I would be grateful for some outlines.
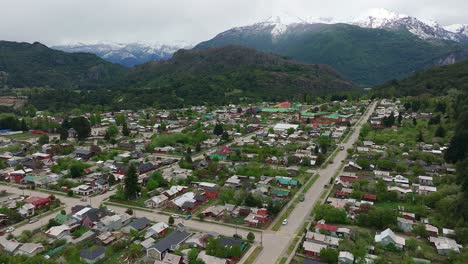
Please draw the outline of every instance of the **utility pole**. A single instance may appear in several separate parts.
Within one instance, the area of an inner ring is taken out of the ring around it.
[[[262,248],[263,246],[263,231],[261,231],[260,235],[261,233],[261,239],[260,244]]]

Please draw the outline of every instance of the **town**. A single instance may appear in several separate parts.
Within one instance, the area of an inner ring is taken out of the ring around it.
[[[52,116],[39,112],[26,123],[9,116],[2,121],[16,123],[21,130],[7,129],[1,131],[1,223],[3,227],[0,246],[8,254],[34,256],[70,263],[136,262],[145,263],[248,263],[256,258],[272,264],[277,259],[299,263],[334,262],[353,263],[357,260],[373,264],[402,258],[424,263],[430,259],[442,262],[462,249],[461,243],[465,238],[453,229],[455,223],[444,219],[438,200],[454,191],[450,179],[456,172],[456,168],[443,162],[442,153],[447,147],[447,135],[440,123],[440,115],[413,109],[409,102],[382,100],[335,101],[313,105],[303,105],[286,102],[248,106],[231,105],[220,108],[195,107],[168,111],[126,111],[102,113],[88,113],[78,116]]]

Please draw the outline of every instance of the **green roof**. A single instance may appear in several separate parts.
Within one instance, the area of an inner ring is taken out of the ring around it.
[[[284,190],[283,190],[276,189],[272,190],[271,194],[278,196],[288,196],[289,194],[289,192]]]
[[[279,112],[283,113],[288,112],[293,112],[296,110],[292,108],[261,108],[261,111],[264,112],[275,113]]]
[[[44,181],[46,177],[44,176],[37,176],[27,175],[23,180],[28,182],[32,182],[37,183],[35,182],[40,182]]]
[[[326,112],[318,112],[314,113],[305,111],[303,111],[302,110],[301,115],[307,117],[312,117],[324,115],[329,114]]]
[[[284,178],[280,177],[282,178],[277,178],[277,180],[280,184],[285,185],[297,185],[298,183],[298,181],[296,180]]]
[[[321,136],[329,137],[330,136],[330,132],[325,132],[321,133]]]
[[[61,224],[61,225],[65,223],[67,219],[67,215],[64,215],[60,213],[56,215],[55,220],[57,223]]]

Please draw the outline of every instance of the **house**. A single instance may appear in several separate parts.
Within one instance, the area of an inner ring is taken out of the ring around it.
[[[85,184],[81,184],[83,185],[80,185],[71,189],[75,194],[83,196],[88,196],[94,193],[95,191],[95,190],[91,185]]]
[[[140,231],[145,229],[150,226],[151,226],[151,224],[150,220],[145,217],[141,217],[134,221],[130,224],[130,228],[135,230]]]
[[[211,206],[203,210],[202,213],[205,217],[221,218],[224,214],[225,208],[225,206],[221,205],[214,205],[216,206]]]
[[[183,257],[181,256],[169,253],[167,253],[164,258],[163,260],[157,260],[153,263],[156,264],[182,264],[183,262]],[[207,263],[209,262],[204,262]]]
[[[349,161],[347,165],[345,166],[344,170],[347,171],[355,171],[362,170],[363,168],[357,164],[357,163],[353,161]]]
[[[146,207],[155,208],[164,207],[162,206],[166,205],[169,199],[166,195],[162,194],[155,196],[145,201],[144,203]]]
[[[167,232],[168,227],[169,227],[166,223],[162,222],[158,222],[160,223],[157,223],[148,228],[145,235],[145,238],[149,237],[153,237],[158,238],[163,237]]]
[[[315,257],[320,256],[320,251],[325,248],[327,248],[327,245],[322,244],[314,242],[308,241],[304,241],[303,244],[303,248],[304,254],[308,255],[306,256]]]
[[[35,213],[35,206],[33,204],[27,203],[26,203],[18,209],[18,213],[23,217],[29,217],[34,215]]]
[[[384,171],[374,170],[374,176],[378,178],[389,177],[390,177],[390,172],[386,171]]]
[[[226,187],[237,188],[241,186],[241,178],[239,176],[235,175],[234,175],[230,177],[225,181],[225,185]]]
[[[158,241],[156,244],[147,249],[147,257],[151,259],[163,260],[166,254],[170,251],[175,250],[186,240],[192,235],[190,233],[183,231],[176,230],[167,236]]]
[[[11,254],[14,254],[16,251],[21,245],[20,243],[14,240],[7,240],[6,238],[2,237],[0,237],[0,246],[4,252]]]
[[[339,239],[336,237],[328,236],[320,233],[308,231],[305,236],[306,241],[310,241],[319,243],[324,244],[331,247],[337,248],[339,244],[340,239]]]
[[[214,152],[210,154],[210,158],[213,159],[217,159],[222,161],[226,160],[229,154],[233,152],[228,146],[223,146],[218,148],[216,148],[218,149]]]
[[[413,228],[414,222],[413,220],[408,219],[400,217],[397,217],[397,224],[400,229],[404,232],[411,232]]]
[[[271,196],[272,198],[281,199],[286,199],[289,195],[289,191],[277,189],[275,189],[271,191]]]
[[[88,149],[76,149],[72,154],[79,158],[81,158],[83,160],[88,160],[92,157],[98,153],[96,153]]]
[[[204,263],[215,264],[228,264],[228,260],[227,259],[219,258],[214,256],[208,255],[206,254],[206,250],[205,252],[204,250],[199,253],[198,258],[202,260]]]
[[[406,194],[414,192],[410,189],[408,189],[402,188],[398,186],[388,186],[387,189],[387,191],[393,191],[397,192],[399,198],[401,198],[405,196]]]
[[[22,183],[23,179],[26,175],[26,172],[23,170],[17,170],[9,173],[9,177],[10,181],[15,183],[18,184]]]
[[[420,195],[424,195],[429,193],[436,192],[437,190],[437,188],[433,186],[429,186],[419,185],[418,190],[418,192]]]
[[[428,232],[429,236],[436,237],[438,236],[438,233],[439,231],[437,227],[427,224],[425,224],[425,230]]]
[[[44,250],[44,246],[40,244],[34,243],[24,243],[24,244],[20,246],[17,250],[16,254],[26,255],[31,256],[33,256],[43,251]]]
[[[49,237],[56,239],[61,239],[66,236],[70,235],[70,227],[66,225],[62,225],[58,226],[54,226],[45,232]]]
[[[242,252],[246,247],[247,245],[245,241],[240,240],[229,237],[220,237],[219,239],[219,243],[221,247],[225,247],[230,248],[234,246],[238,246],[241,250]]]
[[[353,264],[354,262],[354,258],[353,254],[347,251],[340,251],[339,254],[338,259],[338,263],[341,264]]]
[[[128,224],[130,220],[130,216],[126,214],[121,215],[118,214],[107,216],[102,217],[98,223],[98,229],[108,231],[116,231],[121,229],[124,225]]]
[[[277,181],[277,185],[282,187],[285,188],[297,187],[298,185],[298,181],[291,178],[290,177],[276,176],[275,179]]]
[[[170,200],[171,199],[175,197],[179,194],[185,192],[186,188],[187,189],[189,188],[185,186],[175,185],[173,187],[172,185],[170,189],[163,192],[163,194],[167,196]]]
[[[24,200],[27,203],[29,203],[34,205],[35,209],[38,209],[44,206],[47,206],[51,204],[51,199],[48,197],[39,197],[31,196]]]
[[[367,193],[363,195],[362,199],[366,201],[375,202],[377,201],[377,196],[372,194]]]
[[[433,243],[437,250],[438,254],[443,255],[447,255],[452,251],[459,253],[462,248],[462,246],[458,244],[457,243],[456,241],[450,238],[444,237],[430,237],[429,240],[432,244]]]
[[[217,188],[213,187],[208,187],[204,188],[205,190],[205,194],[208,199],[215,199],[217,197],[218,193],[218,192]]]
[[[398,248],[403,249],[405,245],[405,238],[396,235],[391,229],[387,228],[387,229],[378,234],[375,235],[375,241],[376,243],[380,243],[384,245],[392,244],[396,246]]]
[[[299,126],[299,125],[294,124],[278,123],[273,127],[273,131],[276,133],[282,133],[288,131],[290,129],[297,130]]]
[[[429,186],[433,186],[433,177],[427,176],[418,176],[419,183],[420,185]]]
[[[195,204],[196,202],[195,197],[195,193],[191,192],[188,192],[181,195],[170,201],[170,204],[174,207],[176,207],[180,209],[183,209],[184,204],[187,202]]]
[[[105,248],[103,247],[98,247],[94,249],[89,249],[81,250],[80,255],[80,259],[85,262],[89,264],[92,264],[97,262],[105,257]]]
[[[336,238],[337,234],[338,226],[327,224],[325,224],[325,220],[321,220],[319,221],[318,221],[315,227],[315,232],[319,233],[321,230],[329,232],[331,236],[335,236]]]

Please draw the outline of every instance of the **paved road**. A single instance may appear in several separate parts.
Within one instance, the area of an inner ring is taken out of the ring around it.
[[[288,217],[288,224],[281,227],[278,232],[265,232],[263,238],[264,248],[254,263],[268,264],[275,263],[286,251],[293,239],[297,231],[303,224],[309,215],[315,204],[319,199],[323,190],[324,185],[329,183],[330,180],[336,172],[340,170],[341,161],[346,159],[347,154],[346,150],[352,146],[358,138],[360,129],[372,113],[376,106],[376,102],[374,102],[368,108],[366,113],[360,120],[356,126],[347,143],[343,143],[344,147],[344,150],[339,150],[332,164],[329,164],[326,168],[318,170],[319,177],[313,185],[304,196],[306,201],[297,204],[295,208]]]

